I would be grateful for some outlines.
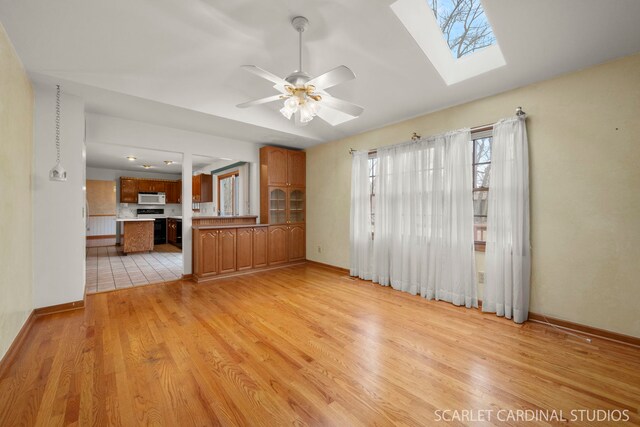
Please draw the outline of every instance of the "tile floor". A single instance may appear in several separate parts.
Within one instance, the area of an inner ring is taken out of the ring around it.
[[[86,286],[88,294],[160,282],[176,280],[182,278],[183,264],[182,253],[179,248],[169,245],[156,245],[153,252],[123,255],[120,247],[115,246],[87,248],[86,269]]]

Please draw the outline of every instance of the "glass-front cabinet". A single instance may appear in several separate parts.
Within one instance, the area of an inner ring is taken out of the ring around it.
[[[286,208],[287,204],[286,199],[286,188],[272,187],[269,190],[269,223],[274,224],[282,224],[286,223],[287,219]]]
[[[298,188],[270,187],[268,192],[269,198],[268,204],[269,206],[269,224],[275,224],[305,223],[305,193],[304,189]]]
[[[289,199],[288,208],[289,206],[288,219],[289,223],[305,223],[305,194],[304,189],[293,189],[289,188]]]

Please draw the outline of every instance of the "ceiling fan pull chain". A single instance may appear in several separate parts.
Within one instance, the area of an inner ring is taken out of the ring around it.
[[[299,31],[299,71],[301,71],[303,70],[302,65],[302,32],[305,30],[301,29],[297,31]]]

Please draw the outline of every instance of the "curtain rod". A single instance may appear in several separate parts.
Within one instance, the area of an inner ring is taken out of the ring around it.
[[[470,129],[471,132],[475,132],[488,130],[494,126],[494,124],[487,124],[483,125],[477,126]],[[414,131],[411,137],[411,141],[408,141],[405,143],[416,142],[422,139],[422,136]],[[518,117],[526,116],[526,114],[523,110],[519,105],[516,109],[515,114]],[[376,153],[378,149],[371,149],[366,151],[370,153]],[[359,151],[352,148],[349,149],[349,154],[353,154],[354,152]]]

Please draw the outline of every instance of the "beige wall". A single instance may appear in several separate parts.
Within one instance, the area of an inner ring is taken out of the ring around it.
[[[0,25],[0,234],[2,241],[0,248],[0,358],[4,355],[32,310],[32,203],[31,194],[33,95],[31,84],[1,24]]]
[[[640,152],[640,54],[427,115],[341,140],[313,147],[307,150],[307,188],[308,194],[307,259],[343,267],[349,267],[349,246],[350,148],[363,149],[392,144],[408,140],[413,131],[427,135],[463,127],[487,124],[512,114],[520,104],[527,113],[530,154],[532,270],[531,311],[629,335],[640,336]]]

